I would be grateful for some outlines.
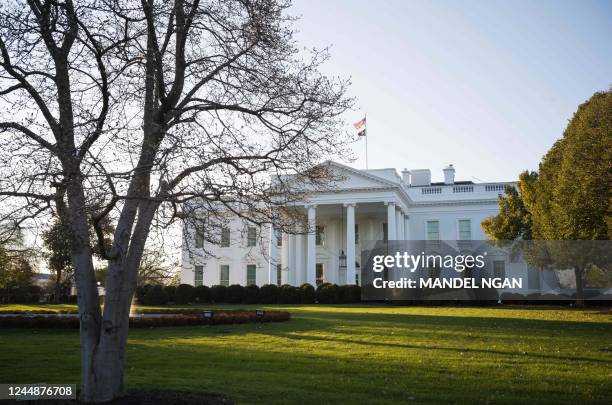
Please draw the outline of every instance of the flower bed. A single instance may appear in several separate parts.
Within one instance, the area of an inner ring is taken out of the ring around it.
[[[78,314],[78,310],[61,310],[57,311],[49,310],[35,309],[37,310],[0,310],[0,314],[17,315],[42,315],[71,314]]]
[[[283,311],[264,311],[263,315],[258,316],[256,311],[248,311],[244,310],[232,311],[214,311],[211,317],[205,317],[203,311],[189,310],[189,314],[184,312],[175,314],[171,314],[167,312],[160,316],[138,316],[130,318],[130,327],[135,328],[151,327],[174,326],[188,326],[230,324],[239,324],[255,322],[280,322],[287,321],[291,318],[289,312]],[[34,315],[28,316],[24,315],[6,316],[0,317],[0,327],[9,328],[72,328],[77,329],[79,326],[79,317],[56,316],[40,314],[40,316]],[[168,317],[164,315],[168,313]]]

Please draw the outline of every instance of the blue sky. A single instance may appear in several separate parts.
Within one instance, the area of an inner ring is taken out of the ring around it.
[[[424,1],[393,0],[377,1],[347,0],[294,0],[292,14],[302,16],[297,25],[299,45],[319,48],[331,45],[332,60],[325,66],[325,73],[352,78],[351,95],[358,98],[358,110],[346,116],[348,122],[357,121],[367,111],[370,168],[431,168],[434,181],[442,179],[442,167],[449,163],[455,164],[458,180],[491,181],[514,180],[522,169],[536,169],[542,156],[561,134],[576,108],[596,91],[608,89],[612,84],[612,1],[542,1]],[[358,168],[365,168],[365,145],[360,141],[353,148],[358,160],[351,164]]]

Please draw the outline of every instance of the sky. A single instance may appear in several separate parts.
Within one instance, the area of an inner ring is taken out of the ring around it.
[[[369,168],[431,168],[433,181],[442,181],[442,167],[452,163],[456,167],[456,180],[489,181],[513,181],[523,169],[536,170],[543,155],[562,134],[577,107],[597,91],[612,87],[612,1],[523,0],[503,1],[384,0],[380,1],[348,0],[294,0],[290,13],[299,17],[296,38],[301,46],[320,48],[330,46],[331,59],[324,67],[324,73],[352,79],[350,95],[357,98],[357,108],[344,116],[348,123],[356,122],[367,113],[368,151]],[[365,169],[365,143],[363,138],[352,146],[357,159],[349,165]]]

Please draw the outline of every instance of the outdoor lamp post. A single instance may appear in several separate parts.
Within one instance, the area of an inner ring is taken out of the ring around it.
[[[340,255],[339,256],[339,267],[342,269],[346,269],[347,265],[347,257],[343,250],[342,250]]]

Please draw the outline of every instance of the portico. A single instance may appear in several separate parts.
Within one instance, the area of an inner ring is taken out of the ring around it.
[[[365,202],[362,195],[361,202],[350,201],[342,202],[322,202],[306,204],[296,208],[303,211],[305,221],[297,225],[296,231],[283,234],[281,247],[270,245],[270,280],[276,280],[279,267],[285,277],[282,282],[298,285],[308,283],[315,286],[323,282],[342,284],[354,284],[360,281],[360,261],[362,242],[366,240],[380,240],[384,239],[397,240],[405,239],[408,218],[400,204],[394,201],[374,202]]]

